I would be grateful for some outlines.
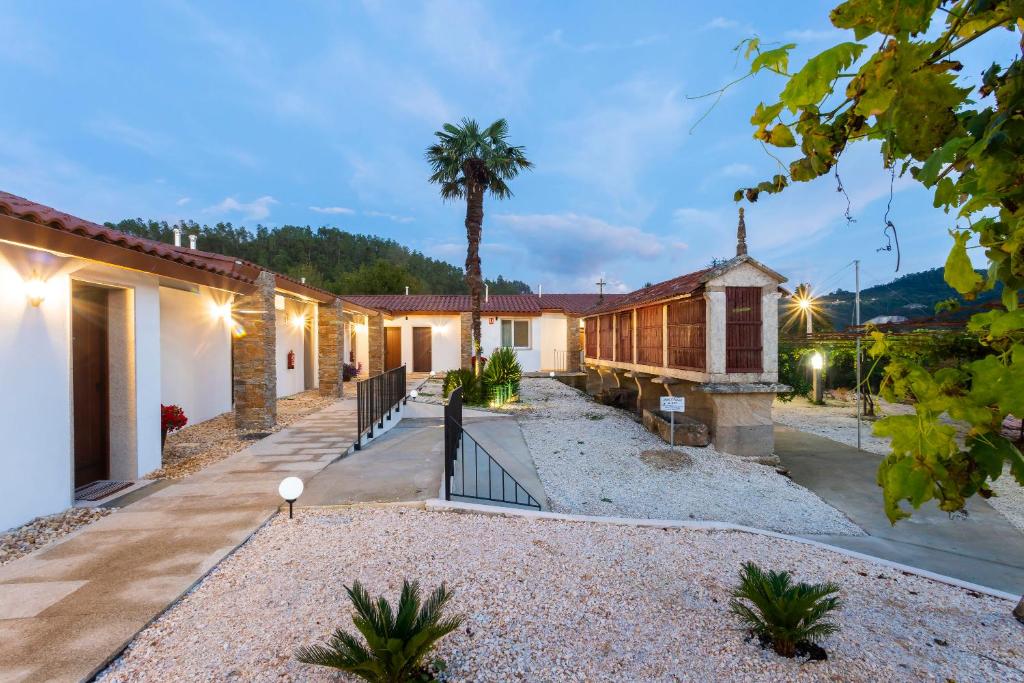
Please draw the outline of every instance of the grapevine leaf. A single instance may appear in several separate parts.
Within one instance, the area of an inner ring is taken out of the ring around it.
[[[771,144],[778,147],[792,147],[796,146],[796,142],[792,133],[786,125],[780,123],[771,129],[768,141]]]
[[[782,74],[788,73],[788,68],[789,52],[797,46],[793,43],[789,43],[777,48],[761,52],[751,63],[750,73],[755,74],[763,68]]]
[[[1018,449],[1008,440],[1000,435],[992,434],[970,437],[967,441],[969,452],[988,479],[995,480],[1002,474],[1004,461],[1013,462],[1014,458],[1020,459],[1021,455]]]
[[[844,42],[832,47],[809,59],[800,71],[793,75],[780,95],[781,102],[785,104],[791,112],[796,112],[799,107],[817,103],[825,97],[832,89],[832,83],[840,73],[851,66],[865,49],[865,45],[852,42]]]
[[[927,186],[935,184],[938,175],[944,166],[954,160],[958,151],[966,144],[970,143],[972,139],[965,137],[957,137],[949,140],[930,156],[915,176],[917,180]]]
[[[769,106],[764,105],[764,103],[759,103],[756,108],[754,114],[751,118],[751,124],[758,126],[765,126],[777,117],[784,106],[782,101]]]
[[[944,278],[947,284],[962,294],[973,294],[984,279],[975,271],[966,250],[966,245],[971,233],[967,231],[949,231],[955,242],[945,264]]]
[[[860,40],[874,33],[902,37],[916,34],[926,31],[940,0],[901,0],[897,2],[890,0],[848,0],[831,11],[831,22],[838,28],[854,30],[855,37]]]

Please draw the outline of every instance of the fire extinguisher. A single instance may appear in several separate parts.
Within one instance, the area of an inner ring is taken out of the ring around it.
[[[287,355],[287,369],[295,369],[295,355],[294,351],[290,350]]]

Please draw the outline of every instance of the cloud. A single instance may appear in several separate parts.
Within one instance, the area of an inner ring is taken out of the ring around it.
[[[332,215],[340,214],[351,215],[355,213],[355,210],[346,207],[334,206],[321,207],[319,206],[308,206],[309,210],[317,213],[326,214],[334,214]]]
[[[203,210],[208,213],[221,214],[238,212],[242,214],[244,218],[251,220],[264,220],[270,213],[270,206],[279,203],[273,196],[266,195],[249,202],[239,202],[235,197],[227,197],[217,204]]]
[[[367,210],[362,213],[367,216],[384,218],[397,223],[409,223],[415,220],[413,217],[398,215],[384,212]]]
[[[740,25],[738,21],[720,16],[717,16],[712,19],[702,27],[704,30],[719,29],[729,29],[736,28]]]
[[[594,272],[606,266],[622,262],[632,262],[638,259],[656,259],[687,247],[684,243],[647,232],[633,226],[612,224],[594,217],[567,212],[554,214],[498,214],[495,218],[507,240],[514,243],[514,250],[528,257],[534,270],[571,276]]]
[[[846,35],[843,31],[833,28],[818,30],[811,29],[793,30],[789,30],[784,33],[785,38],[799,42],[818,42],[839,40],[843,40]]]
[[[673,210],[673,222],[682,226],[690,226],[719,227],[723,226],[723,215],[721,211],[684,207]]]
[[[178,206],[184,206],[190,202],[192,198],[185,196],[187,197],[182,197],[177,200],[176,200],[175,204]]]
[[[694,108],[684,100],[678,85],[640,77],[597,94],[594,103],[576,118],[554,125],[552,139],[542,147],[547,156],[537,166],[563,173],[598,190],[604,198],[603,205],[610,204],[632,220],[642,219],[651,207],[640,191],[642,176],[659,161],[672,155],[685,139],[686,127]]]
[[[574,43],[567,40],[562,29],[557,29],[546,35],[544,41],[561,49],[585,54],[597,52],[626,50],[647,47],[662,42],[668,38],[665,34],[652,34],[621,42],[596,42]]]
[[[134,126],[114,117],[103,117],[94,120],[88,124],[88,128],[95,134],[109,141],[116,142],[135,149],[151,156],[160,156],[171,150],[172,146],[170,139],[161,134]]]
[[[722,177],[741,177],[751,175],[755,170],[753,166],[743,163],[734,163],[724,166],[719,172]]]

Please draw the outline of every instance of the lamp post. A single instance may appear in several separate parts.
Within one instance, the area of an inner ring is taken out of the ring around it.
[[[819,404],[823,402],[823,389],[821,379],[821,374],[824,360],[821,352],[815,351],[812,355],[810,360],[813,372],[812,376],[813,386],[813,394],[814,402]]]
[[[283,479],[279,485],[279,493],[284,500],[289,504],[289,519],[293,518],[293,504],[302,493],[304,488],[304,484],[300,478],[293,476]]]

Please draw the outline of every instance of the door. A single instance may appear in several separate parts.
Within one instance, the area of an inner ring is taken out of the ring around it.
[[[72,296],[72,362],[75,488],[109,477],[109,399],[108,376],[108,293],[106,289],[74,282]]]
[[[385,363],[385,371],[399,367],[402,363],[401,352],[401,328],[397,327],[385,327],[385,353],[384,357]]]
[[[432,371],[432,327],[413,327],[413,372],[424,372],[428,373]]]

